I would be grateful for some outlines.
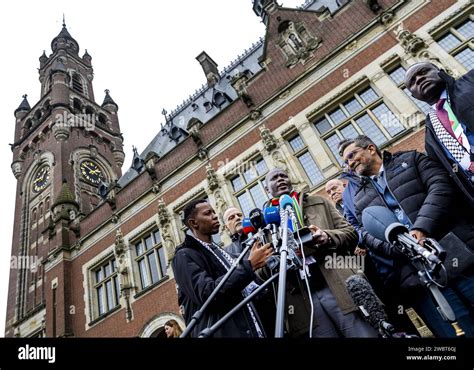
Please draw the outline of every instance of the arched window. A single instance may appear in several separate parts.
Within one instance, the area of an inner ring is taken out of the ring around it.
[[[107,123],[107,119],[106,115],[105,115],[101,113],[100,115],[99,113],[98,119],[99,123],[105,126]]]
[[[82,81],[81,77],[77,73],[73,73],[72,78],[72,86],[74,90],[82,94],[84,93],[84,90]]]
[[[39,208],[39,217],[42,217],[43,215],[43,203],[40,203]]]
[[[51,76],[50,76],[48,80],[45,93],[46,93],[50,90],[52,89],[53,84],[53,80]]]
[[[43,108],[43,109],[45,112],[49,112],[51,109],[50,100],[48,100],[44,103]]]
[[[48,196],[45,201],[45,212],[48,212],[50,205],[50,199]]]
[[[39,109],[34,113],[34,117],[36,121],[39,121],[41,119],[42,115],[41,109]]]
[[[30,119],[28,119],[25,123],[24,127],[25,133],[31,129],[32,125],[32,120]]]
[[[32,221],[35,222],[36,222],[37,218],[37,210],[35,207],[32,212]]]
[[[212,104],[210,102],[206,102],[205,101],[204,106],[206,110],[206,112],[209,112],[212,108]]]
[[[79,99],[75,98],[73,101],[73,105],[74,113],[82,113],[82,109],[83,107],[82,103]]]
[[[214,96],[214,104],[220,108],[222,108],[226,103],[230,101],[230,99],[227,95],[227,94],[221,92],[217,92]]]

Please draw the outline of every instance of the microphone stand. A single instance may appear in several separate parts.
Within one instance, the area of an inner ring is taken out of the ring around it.
[[[212,336],[215,331],[217,330],[232,316],[246,304],[252,300],[256,295],[266,288],[269,284],[273,282],[280,273],[277,273],[273,275],[250,294],[233,308],[224,316],[214,324],[210,327],[204,329],[199,333],[198,337],[203,338]]]
[[[249,241],[253,240],[251,238],[247,243],[245,247],[239,256],[235,261],[219,283],[198,311],[195,312],[186,328],[180,336],[180,338],[184,338],[188,336],[193,329],[195,325],[199,322],[208,306],[214,299],[222,287],[232,274],[240,263],[240,262],[249,250],[253,243]]]
[[[456,336],[463,336],[466,334],[459,325],[456,319],[455,313],[449,303],[441,292],[431,276],[431,273],[438,273],[438,268],[430,269],[430,272],[427,271],[427,265],[423,261],[417,260],[420,257],[414,256],[410,258],[412,264],[418,271],[418,275],[420,280],[423,284],[429,291],[436,302],[438,306],[437,309],[443,319],[444,320],[449,322],[455,331]]]
[[[282,230],[283,230],[282,237],[282,244],[280,248],[280,259],[278,288],[277,299],[276,321],[275,326],[275,338],[282,338],[284,334],[284,324],[285,310],[286,289],[287,267],[288,245],[288,214],[289,210],[287,209],[281,211],[281,220],[280,225],[283,225]]]

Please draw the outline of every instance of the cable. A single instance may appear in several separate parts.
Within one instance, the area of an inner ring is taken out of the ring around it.
[[[300,230],[298,227],[296,233],[298,237],[298,241],[300,245],[302,255],[303,265],[303,270],[305,277],[305,283],[307,290],[310,304],[311,312],[310,317],[309,334],[309,338],[312,338],[312,332],[314,317],[314,305],[312,297],[311,290],[309,284],[309,277],[306,270],[307,267],[306,262],[306,258],[300,234]]]

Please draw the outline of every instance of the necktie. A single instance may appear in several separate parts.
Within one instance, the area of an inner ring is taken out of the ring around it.
[[[445,108],[446,99],[442,97],[436,104],[436,113],[440,122],[446,130],[459,144],[465,148],[468,153],[470,152],[470,146],[466,136],[461,125],[458,121],[450,107],[448,107],[449,113]],[[466,169],[474,174],[474,161],[471,160],[470,166]]]
[[[384,173],[382,170],[376,178],[376,181],[378,185],[379,185],[381,189],[383,194],[385,193],[386,187],[387,186],[384,177]]]
[[[443,126],[453,138],[457,139],[453,132],[448,113],[444,108],[444,104],[446,100],[447,99],[441,98],[436,104],[436,113],[439,119]]]

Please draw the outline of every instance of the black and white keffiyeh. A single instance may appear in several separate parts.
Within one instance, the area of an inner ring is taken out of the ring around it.
[[[463,169],[468,170],[471,164],[470,155],[462,145],[448,132],[440,121],[435,111],[428,113],[434,130],[437,137],[447,150],[460,165]]]
[[[207,243],[195,237],[198,242],[212,254],[213,254],[226,270],[228,271],[232,265],[235,261],[233,257],[220,247],[216,245]],[[249,303],[247,303],[247,308],[255,326],[258,337],[263,338],[265,337],[257,319],[252,305]],[[251,282],[244,290],[242,293],[244,296],[248,296],[248,295],[259,286],[255,282]]]

